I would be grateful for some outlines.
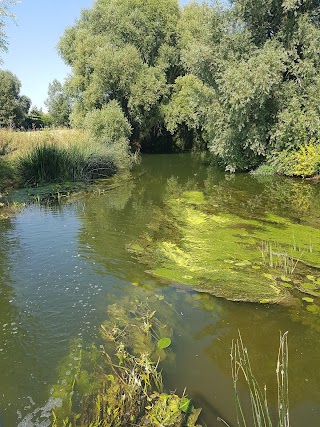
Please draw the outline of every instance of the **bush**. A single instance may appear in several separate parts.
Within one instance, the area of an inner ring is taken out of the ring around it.
[[[275,175],[275,170],[273,166],[265,163],[261,165],[256,169],[250,172],[251,175],[256,176],[271,176]]]
[[[119,104],[115,101],[111,101],[101,109],[96,109],[91,111],[85,116],[84,123],[84,127],[89,133],[92,139],[96,142],[105,144],[116,143],[122,140],[128,140],[131,134],[131,126],[125,116]]]
[[[131,134],[131,126],[125,116],[119,104],[115,101],[111,101],[101,109],[96,109],[86,114],[84,121],[84,129],[88,132],[90,140],[94,144],[102,144],[107,149],[114,160],[116,166],[120,169],[130,168],[132,159],[131,158],[129,150],[129,138]]]
[[[287,151],[285,150],[279,153],[273,154],[269,161],[270,165],[272,165],[277,173],[289,176],[309,177],[320,173],[320,143],[312,141],[308,144],[303,145],[297,151]]]

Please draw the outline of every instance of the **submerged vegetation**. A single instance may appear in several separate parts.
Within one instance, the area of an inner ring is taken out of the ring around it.
[[[151,309],[148,302],[143,303],[136,301],[122,306],[115,304],[108,307],[109,319],[101,325],[102,337],[105,341],[102,353],[92,346],[89,352],[83,349],[79,340],[72,343],[69,356],[62,362],[59,370],[63,373],[58,382],[51,390],[51,398],[57,403],[53,413],[53,427],[91,426],[149,426],[195,427],[201,411],[194,408],[190,399],[185,395],[180,398],[174,393],[165,394],[161,373],[158,366],[171,350],[156,344],[164,339],[170,327],[159,320],[155,311]]]
[[[170,355],[169,338],[158,339],[168,332],[168,317],[165,325],[149,302],[123,301],[125,305],[115,304],[108,306],[108,320],[101,325],[101,336],[105,341],[101,351],[94,345],[84,347],[80,339],[74,340],[70,343],[69,354],[61,362],[58,370],[59,378],[56,384],[51,387],[50,392],[51,396],[46,407],[51,408],[52,414],[42,411],[40,417],[53,416],[53,427],[98,426],[113,427],[148,426],[179,427],[201,427],[201,409],[195,409],[191,400],[184,392],[182,398],[173,392],[166,393],[159,367],[162,360]],[[262,391],[252,371],[248,353],[239,334],[239,338],[232,342],[231,355],[231,369],[235,398],[238,427],[253,425],[260,427],[272,427],[273,423],[268,406],[266,388]],[[282,427],[289,427],[288,364],[288,356],[287,333],[280,335],[280,344],[276,371],[278,388],[278,407],[277,426]],[[242,395],[239,390],[239,383],[246,383],[250,397],[251,409],[242,407]],[[167,339],[165,348],[156,344]],[[218,418],[223,424],[228,425],[225,420]],[[37,418],[39,410],[32,413]],[[164,307],[167,314],[168,302]],[[160,305],[160,315],[164,313]]]
[[[319,279],[320,239],[314,228],[285,219],[275,215],[267,214],[260,217],[251,216],[245,218],[235,213],[225,212],[214,195],[195,190],[181,188],[175,180],[169,180],[163,210],[158,209],[146,231],[137,242],[128,245],[128,249],[136,256],[139,261],[147,265],[149,273],[169,283],[181,283],[192,287],[197,290],[235,301],[247,301],[265,303],[295,304],[296,290],[305,293],[310,291],[314,297],[320,297],[320,287],[314,282]],[[310,269],[314,271],[315,281],[308,286],[303,284],[308,280]]]

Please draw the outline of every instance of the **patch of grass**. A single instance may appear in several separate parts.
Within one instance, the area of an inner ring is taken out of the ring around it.
[[[17,178],[16,182],[23,186],[36,186],[48,183],[85,181],[112,176],[117,170],[129,170],[134,162],[129,152],[128,145],[125,141],[117,141],[107,144],[103,144],[93,141],[85,130],[71,129],[57,129],[27,132],[22,132],[4,129],[0,129],[0,151],[6,164],[7,170],[2,173],[3,167],[0,166],[0,186],[7,187],[10,175],[7,171],[12,171]],[[1,178],[3,174],[5,179]]]
[[[0,192],[1,192],[5,189],[12,186],[16,181],[16,175],[14,165],[3,156],[0,156]]]
[[[112,176],[116,171],[116,167],[113,159],[108,151],[105,152],[104,147],[99,147],[93,152],[86,147],[71,146],[66,148],[51,144],[43,144],[33,148],[32,150],[21,157],[18,162],[18,172],[22,185],[33,186],[45,183],[56,182],[71,182],[84,181],[101,178]]]

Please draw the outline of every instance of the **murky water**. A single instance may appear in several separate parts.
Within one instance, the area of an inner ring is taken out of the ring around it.
[[[194,292],[188,288],[162,283],[146,273],[146,266],[137,262],[125,247],[144,233],[157,208],[161,208],[168,178],[175,177],[181,185],[214,191],[219,201],[228,211],[246,216],[256,212],[273,214],[312,226],[315,233],[320,233],[320,187],[301,181],[264,178],[257,179],[246,175],[231,176],[207,167],[189,155],[145,156],[141,165],[134,173],[135,178],[115,190],[98,195],[92,194],[58,207],[29,207],[13,218],[0,221],[0,425],[5,427],[50,425],[48,417],[50,406],[55,404],[51,389],[58,379],[58,367],[62,359],[67,355],[70,341],[78,337],[84,350],[93,342],[100,343],[99,325],[107,318],[107,306],[126,297],[143,299],[155,294],[164,296],[164,300],[173,305],[170,319],[174,332],[172,343],[175,359],[165,364],[163,375],[166,388],[182,393],[185,387],[197,406],[203,407],[203,421],[209,426],[222,425],[216,420],[219,416],[235,426],[235,415],[229,356],[231,342],[240,330],[244,341],[249,350],[253,369],[259,381],[267,384],[269,400],[272,407],[276,402],[277,395],[275,371],[277,356],[279,332],[289,330],[289,369],[291,418],[293,426],[318,426],[320,422],[320,371],[319,316],[296,307],[290,307],[237,303]]]

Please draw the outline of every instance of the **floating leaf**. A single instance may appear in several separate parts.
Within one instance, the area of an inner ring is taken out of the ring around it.
[[[171,339],[167,337],[163,337],[165,338],[160,339],[157,344],[158,348],[160,349],[164,349],[170,346],[171,342]]]
[[[314,299],[313,301],[313,298],[307,297],[303,297],[302,300],[308,303],[313,303]]]
[[[315,281],[315,276],[309,275],[307,275],[306,278],[311,281]]]
[[[186,397],[184,397],[180,399],[179,409],[183,412],[186,413],[190,413],[192,412],[194,408],[191,400]]]
[[[291,284],[286,282],[282,282],[281,285],[288,288],[291,288],[293,286]]]
[[[317,286],[315,284],[311,283],[302,283],[301,286],[305,289],[316,290],[317,288]]]
[[[282,275],[281,278],[282,281],[285,282],[291,282],[291,278],[290,278],[286,276]]]
[[[262,304],[266,304],[270,303],[270,300],[268,299],[264,299],[260,300],[261,305]]]

